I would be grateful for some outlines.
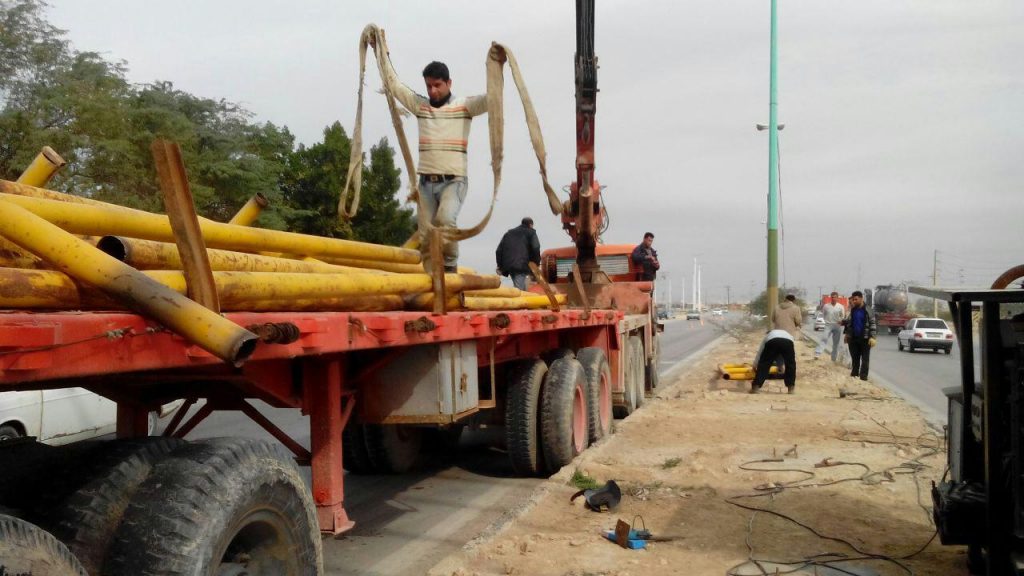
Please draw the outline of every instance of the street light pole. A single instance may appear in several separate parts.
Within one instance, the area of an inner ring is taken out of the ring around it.
[[[777,83],[777,0],[771,0],[770,45],[770,98],[769,121],[769,183],[767,233],[767,304],[768,318],[772,318],[778,299],[778,182],[778,154],[777,145],[778,135],[777,108],[778,104]]]

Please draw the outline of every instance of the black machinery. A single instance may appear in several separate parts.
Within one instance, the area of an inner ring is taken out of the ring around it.
[[[961,354],[961,386],[943,390],[948,398],[948,472],[941,483],[932,488],[933,512],[941,543],[949,545],[968,545],[968,568],[973,575],[1024,575],[1024,289],[937,289],[913,287],[911,293],[947,301],[953,317]],[[975,335],[980,345],[975,349]]]

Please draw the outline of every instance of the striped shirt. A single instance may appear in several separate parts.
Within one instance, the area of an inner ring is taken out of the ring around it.
[[[472,117],[487,113],[486,96],[456,97],[452,94],[443,106],[435,108],[430,105],[429,99],[416,93],[398,79],[389,60],[386,65],[384,81],[395,98],[410,112],[417,117],[419,133],[419,161],[417,173],[467,176],[467,149]]]

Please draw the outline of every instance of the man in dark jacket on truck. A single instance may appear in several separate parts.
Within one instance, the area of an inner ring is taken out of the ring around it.
[[[862,380],[868,380],[870,349],[875,346],[877,330],[876,319],[871,310],[865,306],[862,292],[854,290],[849,301],[851,308],[846,321],[844,338],[849,347],[852,363],[851,377],[858,377]]]
[[[631,258],[633,263],[642,267],[641,281],[655,281],[657,272],[660,267],[657,256],[657,252],[652,248],[654,235],[651,231],[644,234],[643,242],[632,251]]]
[[[524,217],[520,226],[510,229],[505,233],[496,250],[497,274],[511,277],[514,286],[523,291],[526,287],[526,278],[530,273],[529,262],[539,265],[540,261],[540,246],[538,238],[533,226],[533,220],[529,217]]]

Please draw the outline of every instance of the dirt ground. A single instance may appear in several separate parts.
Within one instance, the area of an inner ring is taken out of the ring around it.
[[[751,332],[724,337],[671,382],[663,382],[654,399],[617,426],[616,433],[586,452],[540,487],[519,515],[437,564],[429,573],[434,576],[509,575],[608,576],[810,574],[830,575],[966,575],[964,548],[927,544],[935,532],[930,517],[930,485],[941,478],[946,465],[942,433],[929,426],[917,410],[875,385],[854,378],[827,358],[815,360],[809,343],[798,343],[798,377],[795,395],[787,395],[781,381],[769,381],[760,395],[748,394],[749,382],[722,381],[715,367],[722,362],[752,362],[761,334]],[[570,504],[575,471],[602,482],[612,478],[623,488],[623,499],[615,511],[598,513],[586,509],[581,498]],[[631,523],[638,516],[655,536],[669,540],[648,543],[645,550],[626,550],[602,537],[620,519]],[[846,560],[816,567],[807,563]]]

